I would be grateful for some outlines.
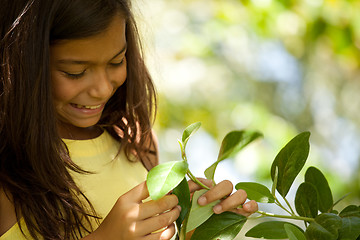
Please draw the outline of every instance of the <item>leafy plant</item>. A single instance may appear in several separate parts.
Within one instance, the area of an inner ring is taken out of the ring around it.
[[[195,230],[190,240],[201,240],[234,239],[241,230],[246,221],[265,217],[276,218],[276,221],[265,221],[258,224],[247,232],[245,236],[256,238],[300,240],[360,240],[360,206],[349,205],[339,213],[333,208],[340,200],[334,203],[331,190],[325,177],[320,170],[314,167],[309,167],[305,173],[304,182],[298,187],[294,201],[295,211],[286,197],[296,178],[302,169],[308,157],[310,146],[309,142],[310,132],[303,132],[296,136],[283,147],[273,161],[270,172],[273,184],[271,190],[259,183],[251,182],[239,182],[234,188],[246,190],[248,199],[263,203],[275,204],[287,212],[287,215],[274,214],[260,210],[256,212],[256,216],[246,217],[230,212],[226,212],[217,215],[213,213],[212,208],[217,202],[204,206],[197,205],[197,199],[210,188],[196,179],[189,169],[185,149],[189,139],[200,127],[201,123],[197,122],[189,126],[184,130],[180,144],[182,160],[164,163],[155,167],[148,173],[147,184],[151,198],[155,200],[171,192],[177,196],[182,210],[176,222],[178,231],[176,239],[184,240],[187,232]],[[213,181],[217,166],[220,162],[233,156],[253,141],[263,136],[258,131],[232,131],[226,135],[222,142],[217,159],[212,165],[205,170],[205,176]],[[186,175],[193,181],[204,189],[195,192],[191,199]],[[300,220],[298,224],[304,224],[303,228],[287,221],[280,221],[280,219]],[[284,200],[286,207],[281,203],[278,196]]]

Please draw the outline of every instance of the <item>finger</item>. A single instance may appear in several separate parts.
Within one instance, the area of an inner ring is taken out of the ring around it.
[[[253,213],[257,211],[258,211],[258,203],[256,201],[252,200],[248,202],[243,205],[243,210],[249,213]]]
[[[139,205],[139,214],[138,219],[141,220],[148,218],[172,209],[177,206],[178,202],[178,199],[176,195],[172,194],[170,195],[166,195],[160,199],[158,200],[154,200],[143,203]]]
[[[175,233],[175,226],[176,225],[172,224],[165,229],[165,230],[158,232],[150,234],[140,239],[143,240],[160,240],[158,239],[164,240],[168,240],[172,238]]]
[[[227,196],[231,193],[233,189],[233,185],[230,181],[226,180],[223,181],[216,185],[200,197],[199,196],[198,203],[200,205],[205,205],[211,202],[222,199],[223,197]]]
[[[147,188],[146,181],[144,181],[133,188],[127,192],[123,195],[122,196],[123,199],[130,200],[131,202],[135,202],[140,203],[149,196],[149,193]]]
[[[172,237],[175,233],[175,224],[171,224],[169,227],[162,232],[160,237],[162,237],[159,239],[171,239]]]
[[[191,180],[189,180],[188,183],[190,192],[193,192],[201,189],[203,188],[196,183]],[[202,183],[210,188],[213,186],[213,181],[209,179],[201,178],[197,178],[197,180],[198,180]]]
[[[180,213],[180,208],[181,207],[177,206],[176,207],[169,211],[150,218],[137,222],[136,227],[136,231],[138,235],[143,236],[159,230],[164,228],[172,224],[179,217]]]
[[[243,208],[239,208],[232,210],[231,211],[242,215],[247,217],[249,216],[258,210],[258,204],[253,200],[250,201],[243,205]]]
[[[245,191],[241,189],[240,189],[227,198],[222,201],[218,204],[214,206],[213,211],[217,214],[219,214],[225,211],[236,209],[239,205],[244,204],[247,198],[247,195]]]

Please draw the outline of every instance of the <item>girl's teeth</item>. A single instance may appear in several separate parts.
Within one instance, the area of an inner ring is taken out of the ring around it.
[[[101,104],[96,106],[88,106],[84,105],[76,104],[76,107],[82,109],[91,109],[92,110],[97,109],[101,107]]]

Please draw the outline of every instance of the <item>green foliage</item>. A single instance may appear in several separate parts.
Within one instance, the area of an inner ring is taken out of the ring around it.
[[[348,206],[342,210],[339,214],[339,216],[343,218],[346,217],[354,216],[355,217],[360,217],[360,206],[351,205],[349,206]]]
[[[209,204],[204,206],[200,206],[197,202],[199,197],[204,194],[207,190],[205,189],[201,189],[203,190],[196,191],[193,196],[192,199],[191,209],[189,215],[189,219],[187,223],[186,232],[192,231],[192,230],[196,228],[203,223],[215,213],[211,210],[216,204],[220,202],[221,201],[215,201]]]
[[[261,223],[254,227],[246,233],[247,238],[248,237],[260,238],[273,239],[285,239],[289,237],[285,228],[286,225],[291,225],[298,229],[301,233],[303,231],[298,227],[287,222],[279,221],[267,221],[269,222],[265,222]]]
[[[286,196],[296,177],[303,167],[305,163],[309,153],[309,142],[310,132],[305,132],[300,134],[291,140],[278,154],[273,162],[271,169],[271,176],[274,181],[275,170],[277,166],[278,170],[277,188],[276,188],[280,194],[284,197]]]
[[[297,213],[301,216],[305,217],[314,218],[317,216],[319,207],[318,208],[319,203],[318,194],[316,189],[311,183],[303,182],[298,188],[295,198],[295,205]]]
[[[214,176],[217,165],[222,161],[233,156],[250,143],[256,139],[262,136],[262,134],[257,132],[239,131],[232,131],[226,135],[222,142],[218,156],[218,158],[216,162],[212,164],[209,168],[206,169],[204,173],[207,178],[210,179],[214,180]]]
[[[302,229],[299,229],[298,227],[291,224],[286,223],[285,225],[284,223],[284,228],[286,232],[288,237],[289,237],[289,240],[306,240],[306,238]]]
[[[215,214],[211,216],[208,220],[197,228],[192,236],[191,240],[215,240],[219,239],[226,240],[231,240],[235,238],[242,228],[246,221],[246,217],[230,212],[224,212],[220,214]]]
[[[296,215],[286,197],[296,178],[305,164],[309,153],[309,132],[303,132],[296,136],[285,145],[276,156],[271,167],[270,171],[273,182],[272,191],[260,183],[246,182],[236,183],[236,189],[243,189],[248,193],[248,198],[259,202],[276,204],[290,215],[280,215],[259,210],[256,217],[247,218],[230,212],[226,212],[218,215],[214,214],[212,208],[219,202],[217,201],[204,206],[197,205],[198,198],[210,189],[193,176],[188,166],[185,148],[191,135],[200,127],[200,123],[195,123],[186,128],[180,141],[182,160],[160,164],[148,173],[147,182],[150,195],[153,199],[158,199],[171,191],[178,196],[180,205],[182,209],[180,216],[177,221],[178,233],[177,239],[184,240],[186,233],[196,228],[191,240],[214,239],[234,239],[248,219],[267,217],[298,220],[305,223],[305,232],[298,226],[286,221],[266,221],[258,224],[247,232],[245,236],[257,238],[301,240],[357,240],[360,236],[360,207],[353,205],[346,207],[339,213],[333,209],[334,205],[331,190],[325,176],[316,167],[309,167],[305,173],[304,182],[300,184],[296,192],[295,201]],[[217,160],[206,170],[207,176],[212,180],[218,163],[234,155],[250,143],[261,136],[259,132],[243,131],[233,131],[226,135],[222,143]],[[205,189],[194,192],[191,202],[189,189],[185,174],[193,181]],[[286,208],[279,200],[276,193],[280,194],[286,203]]]
[[[339,231],[342,225],[342,221],[340,217],[335,214],[329,213],[325,213],[318,215],[315,219],[315,221],[310,224],[307,228],[305,234],[308,240],[309,239],[319,239],[334,240],[338,239]]]
[[[339,238],[342,239],[355,239],[360,236],[360,206],[359,206],[352,205],[348,206],[340,212],[339,216],[342,218],[342,226],[339,232]]]
[[[200,122],[196,122],[198,123],[194,123],[188,126],[184,131],[182,137],[182,141],[184,149],[185,149],[187,143],[192,134],[194,133],[200,128],[201,124]]]
[[[323,213],[331,211],[334,203],[333,204],[333,199],[330,187],[325,177],[320,170],[314,167],[309,167],[306,172],[305,175],[305,182],[310,183],[316,188],[316,192],[318,193],[318,197],[319,209]]]
[[[247,194],[247,198],[251,200],[255,200],[256,202],[265,203],[274,203],[275,199],[268,188],[262,184],[250,182],[242,182],[237,184],[236,184],[235,188],[238,190],[240,189],[245,190]]]
[[[190,194],[189,186],[185,177],[183,179],[178,186],[173,189],[173,194],[175,194],[178,198],[181,209],[180,215],[176,221],[177,227],[180,233],[181,227],[181,225],[189,211],[190,207],[191,207]]]
[[[169,136],[191,122],[203,121],[203,130],[213,139],[220,140],[231,129],[260,129],[267,136],[265,144],[257,148],[256,159],[259,163],[256,173],[252,173],[256,179],[263,181],[267,175],[269,155],[273,156],[272,148],[278,149],[284,145],[282,141],[296,134],[298,130],[311,129],[313,145],[312,152],[317,165],[329,179],[334,197],[353,192],[342,203],[354,202],[359,203],[360,189],[357,158],[360,124],[359,98],[360,40],[360,0],[315,1],[309,0],[304,1],[196,0],[179,1],[175,0],[155,0],[157,4],[150,1],[139,1],[150,6],[144,11],[151,14],[150,22],[155,25],[154,31],[155,49],[160,55],[153,72],[158,74],[160,66],[160,77],[154,77],[158,87],[160,98],[156,126],[160,141],[168,143]],[[165,159],[175,159],[179,153],[165,144],[162,153]],[[285,76],[293,69],[292,62],[299,66],[298,70],[286,78],[279,79],[275,76]],[[330,164],[335,159],[343,167],[334,170],[334,164]],[[162,68],[166,74],[166,81],[162,81]],[[290,56],[289,62],[280,57],[285,55]],[[341,174],[352,174],[344,178]]]
[[[173,161],[162,164],[155,167],[148,173],[147,178],[147,186],[149,190],[150,197],[155,200],[159,199],[167,194],[179,184],[184,178],[188,168],[188,163],[185,161]]]

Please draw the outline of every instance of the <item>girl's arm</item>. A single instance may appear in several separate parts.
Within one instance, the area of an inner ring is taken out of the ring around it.
[[[181,209],[178,206],[178,199],[174,194],[167,195],[159,200],[142,203],[149,195],[145,181],[125,194],[120,197],[108,215],[100,225],[94,232],[83,239],[84,240],[151,240],[170,239],[175,233],[174,221],[178,218]],[[225,211],[232,211],[247,216],[255,212],[258,208],[256,201],[245,202],[246,198],[246,192],[242,190],[238,190],[232,194],[233,186],[231,182],[226,180],[214,186],[197,201],[201,206],[217,200],[222,201],[214,207],[214,212],[218,214]],[[191,192],[197,191],[201,187],[189,180],[189,187]],[[212,182],[210,180],[200,179],[206,185],[211,186]],[[192,232],[187,235],[187,239],[190,239]],[[236,207],[243,204],[243,208]]]
[[[143,203],[142,200],[146,199],[149,195],[145,182],[144,182],[120,197],[108,215],[97,229],[83,240],[100,240],[104,239],[111,240],[133,240],[137,239],[148,240],[170,239],[175,233],[174,221],[178,218],[181,209],[178,205],[178,199],[174,194],[168,195],[156,201],[151,201]],[[202,206],[217,200],[222,201],[214,207],[214,212],[218,214],[225,211],[232,211],[247,216],[256,211],[258,207],[256,201],[245,202],[247,196],[245,191],[239,190],[232,194],[233,186],[230,181],[224,181],[212,187],[212,180],[198,179],[211,188],[211,189],[198,199],[198,203]],[[147,159],[144,163],[145,167],[149,169],[158,164],[158,155],[156,134],[152,133],[152,141],[148,142],[149,150],[145,152]],[[201,188],[195,183],[189,180],[189,186],[191,193]],[[236,207],[243,204],[243,208]],[[191,236],[191,232],[186,238]]]

